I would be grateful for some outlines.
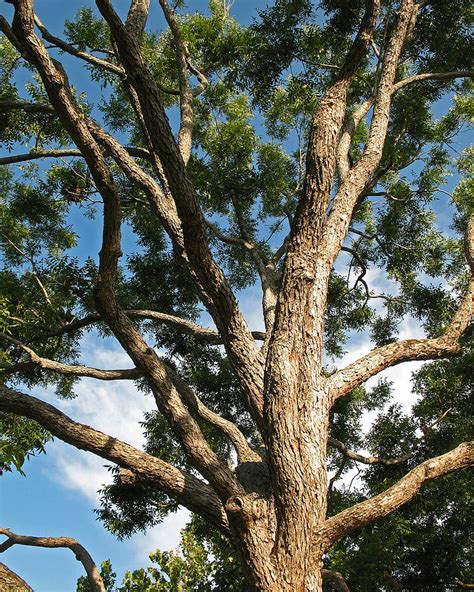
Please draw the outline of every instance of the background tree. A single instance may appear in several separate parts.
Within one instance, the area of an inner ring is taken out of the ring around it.
[[[448,540],[456,539],[457,558],[442,585],[454,585],[466,575],[465,542],[457,527],[465,512],[465,495],[456,496],[457,512],[449,502],[460,479],[435,481],[430,498],[413,498],[424,484],[473,463],[465,412],[473,282],[472,153],[466,150],[453,161],[450,152],[461,128],[472,116],[468,2],[341,2],[277,1],[245,29],[232,18],[228,4],[211,0],[207,12],[186,13],[186,7],[159,2],[169,29],[157,34],[146,29],[149,0],[132,0],[127,15],[119,15],[109,0],[84,7],[59,37],[50,32],[35,13],[32,0],[14,0],[11,23],[2,17],[1,140],[16,152],[0,160],[3,167],[0,229],[4,262],[0,298],[3,349],[1,394],[3,466],[21,465],[22,456],[40,450],[50,434],[115,464],[115,483],[105,489],[100,516],[120,536],[153,524],[181,504],[207,521],[207,538],[220,534],[239,561],[249,590],[321,590],[324,583],[343,586],[333,568],[348,576],[355,589],[417,589],[424,559],[409,536],[436,516]],[[83,376],[104,380],[132,380],[155,399],[157,410],[145,417],[146,450],[142,451],[72,419],[21,389],[55,384],[59,396],[73,396],[74,381]],[[391,401],[390,384],[367,388],[365,382],[387,368],[411,360],[441,360],[421,370],[414,385],[420,400],[408,418]],[[130,357],[132,368],[106,370],[79,364],[82,334],[94,326],[102,337],[115,337]],[[94,217],[103,224],[101,251],[82,261],[72,255],[78,237],[69,212]],[[234,294],[260,281],[265,332],[250,331]],[[103,87],[101,104],[95,105],[68,81],[67,58],[85,61],[92,80]],[[370,331],[374,349],[343,369],[333,367],[352,331]],[[399,340],[397,325],[407,314],[418,320],[426,338]],[[367,271],[377,265],[386,272],[387,291],[375,294],[367,280]],[[449,200],[435,201],[454,166],[461,180]],[[357,463],[367,467],[355,491],[341,478]],[[376,556],[387,568],[368,581],[364,562]],[[366,410],[380,411],[371,431],[364,437],[360,422]],[[134,242],[122,262],[121,227],[131,228]],[[453,97],[452,107],[437,120],[431,107],[444,97]],[[452,227],[436,225],[435,207],[446,216],[455,210]],[[196,322],[205,307],[216,327],[207,329]],[[427,525],[422,540],[434,547],[440,540]],[[17,85],[24,70],[28,73],[27,99]],[[175,134],[166,112],[180,112]],[[17,153],[26,140],[31,146],[29,153]]]

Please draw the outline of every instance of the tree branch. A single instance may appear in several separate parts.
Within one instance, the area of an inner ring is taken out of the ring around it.
[[[39,103],[31,102],[23,100],[0,100],[0,112],[4,112],[9,110],[13,110],[20,109],[26,111],[24,112],[41,113],[54,114],[55,112],[53,107],[48,103]]]
[[[168,326],[182,330],[186,333],[202,339],[209,343],[216,344],[222,344],[222,339],[216,330],[204,327],[187,319],[164,313],[158,311],[146,310],[126,310],[122,311],[131,319],[136,319],[158,321]],[[37,341],[74,332],[80,329],[102,321],[101,316],[97,314],[92,314],[80,319],[75,319],[58,329],[45,332],[34,337],[31,341]],[[253,331],[252,334],[255,340],[263,340],[265,337],[265,333],[258,331]]]
[[[143,34],[148,17],[150,2],[150,0],[132,0],[128,13],[125,25],[127,32],[139,42]]]
[[[184,163],[187,164],[191,155],[192,141],[193,121],[194,117],[192,104],[193,98],[193,94],[190,89],[187,75],[189,54],[182,36],[179,24],[175,13],[170,7],[167,0],[159,0],[162,9],[167,22],[170,28],[174,41],[176,58],[178,70],[180,109],[180,125],[178,135],[178,144]]]
[[[34,20],[44,39],[53,44],[64,51],[93,65],[109,71],[120,76],[125,75],[123,68],[112,63],[77,49],[77,48],[61,39],[51,34],[35,14]]]
[[[137,368],[127,369],[105,370],[79,365],[71,365],[44,358],[38,355],[30,348],[16,339],[3,333],[0,333],[0,338],[5,340],[15,345],[27,353],[32,363],[44,369],[49,370],[62,375],[66,375],[93,378],[106,381],[115,380],[138,379],[141,375]],[[0,364],[0,369],[6,369],[8,373],[12,373],[15,369],[15,365],[1,366]],[[22,370],[21,364],[17,369]]]
[[[104,208],[103,239],[99,259],[99,270],[95,294],[97,309],[137,367],[147,378],[159,409],[166,418],[183,447],[186,454],[195,467],[224,497],[240,493],[241,489],[232,472],[210,447],[199,426],[183,403],[164,363],[147,344],[131,321],[120,308],[115,290],[118,259],[121,255],[121,217],[120,200],[112,174],[96,141],[90,131],[87,120],[81,112],[71,92],[67,76],[61,65],[50,57],[44,45],[34,32],[34,13],[32,0],[25,0],[15,4],[12,32],[24,57],[38,70],[49,98],[64,126],[85,158],[95,185],[103,198]],[[123,36],[128,35],[121,25]]]
[[[328,445],[337,449],[347,458],[354,461],[369,465],[379,464],[387,466],[397,465],[407,461],[412,455],[412,453],[400,456],[401,457],[385,459],[373,456],[365,456],[357,453],[351,450],[342,442],[332,437],[328,437]]]
[[[359,105],[356,109],[347,119],[344,125],[338,147],[338,166],[341,179],[345,178],[351,168],[348,156],[351,142],[354,133],[358,125],[370,110],[374,103],[376,97],[371,97]],[[456,72],[421,73],[401,80],[393,85],[391,92],[392,96],[400,90],[410,85],[427,80],[451,80],[459,78],[474,78],[474,71],[460,71]]]
[[[467,292],[451,322],[442,336],[429,339],[410,339],[388,344],[370,352],[345,368],[338,371],[327,379],[327,383],[332,401],[348,393],[353,389],[385,369],[406,361],[438,359],[462,354],[462,349],[459,343],[459,339],[470,323],[472,312],[472,299],[474,292],[474,279],[471,279]]]
[[[145,480],[152,483],[167,495],[192,511],[205,517],[221,530],[227,533],[227,520],[221,503],[212,488],[189,473],[182,471],[159,459],[86,425],[74,421],[54,407],[36,398],[0,384],[0,410],[35,420],[55,436],[77,448],[91,452],[124,468],[128,469]]]
[[[338,572],[332,570],[322,569],[323,584],[330,587],[332,591],[339,592],[350,592],[350,591],[342,575]]]
[[[333,202],[331,211],[324,224],[323,238],[320,251],[331,267],[336,259],[352,218],[352,214],[361,193],[367,185],[380,162],[388,128],[392,91],[400,56],[403,49],[407,34],[413,23],[413,18],[417,10],[415,0],[403,0],[398,14],[398,18],[396,23],[383,59],[380,79],[377,85],[377,93],[374,103],[374,112],[370,127],[368,140],[362,156],[357,163],[351,170],[351,174],[347,175],[347,154],[350,144],[344,147],[339,157],[338,165],[342,173],[342,181]],[[362,113],[365,107],[360,107]]]
[[[324,541],[324,549],[326,550],[335,542],[351,532],[392,513],[400,507],[410,501],[420,490],[424,485],[430,481],[460,469],[466,468],[474,464],[474,442],[465,442],[446,454],[427,460],[416,467],[391,487],[377,496],[355,505],[326,520],[317,531],[316,536]]]
[[[35,537],[15,534],[8,529],[0,527],[0,534],[5,535],[8,539],[0,544],[0,553],[2,553],[15,544],[28,546],[32,546],[50,548],[69,548],[74,554],[77,560],[81,562],[87,574],[89,585],[92,592],[106,592],[104,584],[98,569],[91,556],[88,552],[79,542],[72,538],[66,537]]]

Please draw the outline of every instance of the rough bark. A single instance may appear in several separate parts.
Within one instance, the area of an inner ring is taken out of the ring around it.
[[[0,563],[0,589],[6,592],[33,592],[32,588],[21,578],[2,563]]]
[[[15,544],[51,548],[69,548],[74,554],[77,560],[81,562],[86,572],[91,592],[105,592],[105,587],[97,567],[87,550],[79,543],[75,539],[67,537],[35,537],[16,534],[5,528],[0,528],[0,534],[6,536],[7,540],[0,544],[0,553],[2,553]],[[5,592],[11,588],[4,588]]]

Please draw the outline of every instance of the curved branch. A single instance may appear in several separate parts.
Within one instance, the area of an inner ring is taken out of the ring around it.
[[[355,505],[326,520],[317,531],[316,536],[324,541],[324,549],[326,550],[335,542],[351,532],[392,513],[400,507],[410,501],[427,482],[461,469],[466,468],[474,464],[474,442],[466,442],[461,444],[456,448],[445,454],[428,460],[420,464],[391,487],[377,496]]]
[[[425,339],[410,339],[388,344],[384,346],[377,348],[328,378],[327,383],[332,401],[348,393],[354,388],[385,369],[406,361],[438,359],[462,354],[462,349],[459,343],[459,339],[469,325],[472,314],[472,300],[474,292],[474,277],[470,283],[466,294],[461,304],[443,335],[437,338]]]
[[[58,374],[92,378],[109,381],[114,380],[125,380],[136,379],[142,375],[137,368],[126,369],[106,370],[80,365],[71,365],[41,357],[35,353],[32,349],[14,338],[1,332],[0,337],[1,338],[17,346],[27,353],[32,363],[44,369],[52,371]],[[10,373],[15,370],[15,365],[1,366],[0,367]],[[23,368],[19,366],[20,371]]]
[[[97,567],[88,551],[75,539],[67,537],[38,537],[21,535],[13,533],[9,529],[0,527],[0,534],[5,535],[8,539],[0,544],[0,554],[15,544],[21,545],[51,548],[69,548],[74,554],[77,560],[81,562],[87,574],[89,585],[92,592],[106,592],[104,583]]]
[[[239,462],[261,461],[261,458],[250,447],[247,441],[236,425],[210,410],[193,391],[174,371],[170,366],[166,365],[167,371],[187,407],[202,419],[223,433],[234,445]],[[27,353],[33,365],[64,375],[87,377],[105,381],[120,380],[134,380],[144,375],[136,368],[112,370],[103,370],[80,365],[71,365],[40,357],[29,347],[17,340],[4,334],[0,334],[0,337],[12,343]],[[31,368],[31,363],[21,363],[16,365],[0,365],[0,370],[4,370],[6,374],[12,374],[18,371]]]
[[[212,488],[189,473],[180,470],[167,463],[132,446],[83,424],[74,421],[54,407],[34,397],[9,388],[0,383],[0,410],[35,420],[58,438],[77,448],[91,452],[124,468],[128,469],[145,480],[152,483],[167,495],[192,511],[205,517],[221,530],[227,533],[228,528],[227,521],[222,505]]]

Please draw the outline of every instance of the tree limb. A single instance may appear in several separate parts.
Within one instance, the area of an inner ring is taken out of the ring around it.
[[[339,173],[342,179],[347,175],[351,168],[348,156],[351,142],[354,133],[358,125],[370,110],[374,103],[376,97],[371,97],[359,105],[356,109],[347,119],[344,125],[338,147],[338,163]],[[422,73],[405,78],[394,84],[391,90],[391,95],[408,86],[426,80],[451,80],[459,78],[474,78],[474,71],[461,71],[453,72]]]
[[[474,442],[465,442],[449,452],[443,455],[429,459],[416,467],[391,487],[375,497],[355,505],[326,520],[319,528],[316,536],[324,541],[324,549],[326,550],[335,542],[351,532],[392,513],[400,507],[410,501],[420,490],[427,483],[432,480],[448,474],[454,471],[466,468],[474,464]]]
[[[132,0],[126,19],[125,25],[127,32],[139,42],[143,34],[148,17],[150,2],[150,0]]]
[[[53,44],[62,50],[93,65],[109,71],[120,76],[124,75],[124,69],[112,63],[77,49],[77,48],[61,39],[51,34],[35,14],[34,20],[44,39]]]
[[[27,353],[32,363],[44,369],[63,375],[86,377],[109,381],[114,380],[134,379],[139,378],[141,374],[137,368],[127,369],[105,370],[79,365],[71,365],[44,358],[38,355],[30,348],[16,339],[4,333],[0,333],[0,338],[5,340],[15,345]],[[0,368],[4,368],[10,373],[16,368],[13,364],[8,366],[0,366]]]
[[[350,143],[344,148],[339,156],[339,167],[342,172],[342,181],[333,202],[331,211],[324,224],[323,240],[320,246],[320,252],[324,254],[325,260],[332,266],[338,254],[348,230],[354,209],[361,194],[379,165],[381,159],[387,133],[390,113],[392,91],[394,84],[399,59],[409,30],[413,23],[413,18],[417,11],[415,0],[403,0],[398,14],[398,18],[383,58],[381,74],[377,86],[377,93],[374,102],[374,110],[366,146],[361,158],[351,170],[351,174],[347,175],[347,155]]]
[[[342,442],[332,437],[328,437],[328,445],[337,449],[347,458],[354,461],[369,465],[379,464],[387,466],[397,465],[407,461],[412,455],[412,453],[400,456],[401,457],[385,459],[373,456],[365,456],[357,453],[351,450]]]
[[[224,497],[240,493],[241,489],[232,472],[210,447],[197,423],[183,403],[164,363],[147,344],[131,321],[122,311],[117,300],[115,289],[118,259],[121,255],[121,215],[119,195],[110,169],[71,92],[67,76],[61,65],[50,57],[44,45],[34,32],[34,13],[32,0],[26,0],[15,4],[12,32],[22,54],[38,70],[49,98],[64,126],[85,158],[95,185],[102,196],[104,207],[103,240],[99,258],[99,270],[95,293],[97,308],[135,364],[148,380],[158,407],[168,421],[193,465]],[[121,31],[127,35],[122,26]]]
[[[467,292],[452,320],[443,335],[437,338],[425,339],[410,339],[391,343],[375,349],[343,369],[338,371],[327,379],[327,383],[332,401],[348,393],[353,389],[385,369],[406,361],[439,359],[452,356],[461,355],[462,349],[459,343],[459,339],[469,324],[472,316],[472,299],[474,292],[474,279],[471,279]]]
[[[186,333],[202,339],[213,344],[222,344],[222,339],[216,330],[204,327],[194,322],[184,318],[169,314],[151,310],[124,310],[124,312],[130,319],[136,319],[158,321],[167,326],[179,329]],[[30,340],[37,341],[70,333],[99,322],[102,320],[99,314],[92,314],[80,319],[75,319],[60,328],[41,333]],[[265,337],[265,333],[258,331],[253,331],[252,334],[255,340],[263,340]]]
[[[227,532],[227,520],[221,503],[212,488],[189,473],[182,471],[159,459],[86,425],[74,421],[54,407],[36,398],[0,384],[0,410],[35,420],[55,436],[77,448],[91,452],[124,468],[128,469],[145,480],[152,483],[167,495],[192,511],[204,516],[222,531]]]
[[[102,578],[97,567],[88,551],[75,539],[67,537],[37,537],[15,534],[6,528],[0,527],[0,534],[5,535],[8,539],[0,544],[0,554],[12,546],[16,544],[28,546],[32,546],[50,548],[69,548],[74,554],[77,560],[81,562],[86,572],[91,592],[106,592]]]
[[[10,110],[20,109],[26,111],[24,112],[41,113],[54,114],[55,112],[53,107],[48,103],[41,103],[33,102],[22,100],[0,100],[0,112],[4,112]]]

